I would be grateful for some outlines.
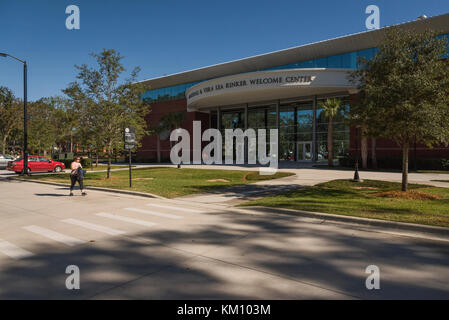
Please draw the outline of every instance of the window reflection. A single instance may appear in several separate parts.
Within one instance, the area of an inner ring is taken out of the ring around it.
[[[377,48],[370,48],[352,52],[304,61],[274,67],[260,70],[255,70],[253,71],[274,70],[302,68],[333,68],[356,69],[360,67],[359,60],[361,57],[370,61],[378,50]],[[185,90],[203,81],[197,81],[164,88],[149,90],[143,95],[143,99],[147,102],[163,101],[181,99],[185,98]],[[439,35],[438,38],[449,37],[449,34]],[[448,57],[449,53],[445,56]]]

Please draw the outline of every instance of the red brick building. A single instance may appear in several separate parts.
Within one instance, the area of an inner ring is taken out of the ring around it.
[[[185,112],[185,118],[181,126],[192,133],[193,121],[201,121],[202,131],[209,128],[230,129],[279,129],[279,160],[314,162],[324,161],[327,157],[327,122],[320,107],[320,101],[330,97],[337,97],[342,100],[343,106],[334,123],[334,146],[336,160],[360,152],[360,139],[355,128],[351,128],[348,121],[351,101],[357,97],[357,89],[347,78],[348,73],[358,67],[358,57],[373,58],[387,28],[383,28],[301,46],[193,70],[162,77],[146,80],[152,89],[144,95],[144,99],[150,103],[152,111],[146,118],[150,126],[158,126],[164,114],[176,112]],[[429,29],[438,30],[446,37],[449,33],[449,14],[442,15],[401,24],[395,27],[420,31]],[[449,148],[443,146],[431,149],[419,144],[411,147],[411,157],[442,159],[449,158]],[[137,151],[137,157],[148,161],[157,159],[157,136],[148,136],[143,139],[142,147]],[[401,157],[401,151],[394,142],[384,139],[376,139],[376,157]],[[160,147],[162,159],[169,159],[170,143],[168,139],[161,141]],[[368,140],[368,154],[371,154],[371,140]]]

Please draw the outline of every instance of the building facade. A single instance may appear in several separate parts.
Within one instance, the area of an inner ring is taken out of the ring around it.
[[[274,52],[143,81],[153,88],[144,94],[144,100],[151,104],[152,112],[146,117],[150,127],[159,125],[163,116],[168,113],[179,112],[184,113],[184,121],[180,126],[192,132],[193,121],[201,121],[201,126],[203,131],[209,128],[226,129],[279,129],[279,159],[287,161],[316,162],[327,160],[327,147],[328,123],[319,102],[331,97],[336,97],[342,100],[342,107],[334,120],[333,132],[334,138],[334,158],[338,159],[357,152],[360,147],[360,138],[357,130],[349,125],[348,117],[351,103],[357,99],[357,87],[348,80],[348,73],[358,68],[359,57],[370,59],[374,56],[387,28],[364,32]],[[148,136],[143,139],[142,146],[137,152],[137,157],[145,161],[156,160],[158,140],[160,137],[160,148],[163,161],[169,158],[171,144],[168,139],[168,134],[159,136]],[[397,25],[392,27],[414,30],[418,32],[430,29],[436,30],[443,36],[449,36],[449,14],[438,16]],[[449,148],[444,147],[429,149],[424,146],[412,146],[412,151],[420,157],[439,158],[449,158]],[[391,141],[379,138],[376,142],[376,152],[378,157],[389,156],[400,156],[400,149]],[[372,146],[370,141],[368,145],[368,153]]]

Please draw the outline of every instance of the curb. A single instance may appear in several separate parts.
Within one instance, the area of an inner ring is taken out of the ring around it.
[[[409,223],[372,219],[360,217],[347,216],[324,213],[312,212],[289,209],[254,206],[242,206],[238,209],[256,209],[259,211],[278,214],[287,214],[310,218],[339,222],[356,224],[374,227],[379,227],[389,231],[405,231],[430,235],[437,236],[449,241],[449,228],[444,227],[421,225]]]
[[[105,192],[122,194],[131,195],[150,198],[163,199],[167,199],[164,197],[160,196],[149,193],[145,193],[141,192],[125,190],[115,189],[91,186],[86,186],[86,190],[92,190]],[[13,177],[8,177],[7,180],[15,180],[25,182],[39,183],[41,184],[52,185],[57,186],[70,187],[70,185],[61,183],[34,180],[28,179],[24,179]]]

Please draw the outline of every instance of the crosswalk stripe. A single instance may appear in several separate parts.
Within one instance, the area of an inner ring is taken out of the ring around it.
[[[106,234],[113,235],[118,235],[125,234],[125,232],[120,230],[115,229],[99,225],[76,219],[70,219],[72,218],[63,220],[61,221],[67,223],[74,225],[101,232]]]
[[[14,259],[19,259],[28,257],[33,255],[34,254],[13,244],[5,240],[0,239],[0,252]]]
[[[205,211],[196,210],[194,209],[184,208],[173,206],[164,205],[156,204],[147,204],[147,206],[152,206],[156,207],[169,209],[182,211],[196,213],[202,213]]]
[[[146,214],[163,217],[173,219],[182,219],[183,217],[181,216],[169,214],[152,211],[139,209],[135,208],[125,208],[125,210],[141,213]]]
[[[146,221],[117,215],[106,213],[98,213],[95,215],[102,217],[113,219],[126,222],[132,223],[149,227],[154,226],[156,223]]]
[[[41,227],[33,225],[29,225],[31,226],[22,227],[26,230],[42,236],[65,244],[69,246],[72,246],[84,243],[85,241],[72,237]]]

